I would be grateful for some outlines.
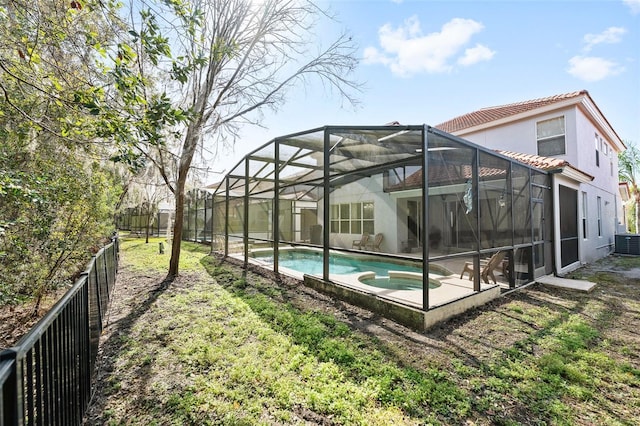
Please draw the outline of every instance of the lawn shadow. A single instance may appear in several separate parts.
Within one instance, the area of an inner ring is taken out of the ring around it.
[[[104,418],[107,403],[110,395],[120,391],[120,383],[115,381],[121,372],[118,367],[119,355],[126,351],[133,327],[138,319],[150,309],[175,280],[170,278],[162,279],[160,274],[156,277],[148,276],[136,277],[124,276],[122,267],[115,284],[108,320],[102,334],[107,334],[107,338],[100,342],[98,357],[96,361],[94,391],[85,418],[85,425],[103,425],[108,419]],[[140,359],[140,363],[135,365],[131,369],[126,371],[127,376],[134,377],[141,382],[145,389],[149,379],[153,377],[151,373],[153,354],[147,354]],[[142,292],[147,292],[147,297],[140,301],[136,300]],[[133,398],[143,398],[143,394],[138,394]],[[154,407],[152,402],[143,406]],[[130,393],[133,389],[126,389]]]
[[[620,309],[619,303],[605,297],[599,299],[607,307],[592,317],[588,315],[589,303],[598,296],[536,285],[497,299],[436,325],[425,333],[417,333],[381,316],[317,292],[303,285],[300,281],[249,265],[245,270],[242,262],[218,257],[203,263],[211,275],[232,294],[246,302],[271,328],[286,335],[321,361],[331,361],[344,368],[345,375],[355,381],[363,380],[362,373],[355,369],[360,357],[366,357],[366,352],[374,347],[382,353],[386,361],[405,371],[412,371],[422,380],[429,379],[433,373],[432,365],[428,360],[428,354],[436,354],[441,358],[448,358],[471,368],[484,380],[499,381],[505,388],[500,395],[506,401],[508,409],[485,414],[476,399],[493,394],[497,391],[483,385],[472,393],[452,365],[441,365],[447,372],[438,378],[442,383],[464,389],[458,396],[463,404],[468,404],[473,415],[485,416],[493,422],[555,422],[558,418],[548,401],[562,402],[567,395],[567,387],[551,387],[543,380],[528,382],[526,395],[520,389],[521,384],[510,376],[503,376],[503,371],[514,362],[525,361],[533,371],[549,374],[538,360],[544,340],[563,327],[576,315],[586,323],[593,324],[602,335],[616,326],[615,316],[607,311]],[[334,320],[360,332],[370,340],[346,355],[328,351],[327,347],[341,337],[334,323],[322,315],[331,315]],[[491,340],[482,334],[483,330],[473,330],[474,325],[485,318],[515,330],[511,340],[499,341],[501,329],[497,331],[498,339]],[[255,301],[257,297],[266,298],[280,310],[288,310],[291,315],[315,319],[294,324],[285,324]],[[537,307],[545,313],[537,320],[528,315],[520,306]],[[407,356],[397,349],[399,344],[420,352],[421,356]],[[268,279],[257,285],[251,272]],[[452,414],[445,420],[457,422],[463,419]],[[314,300],[315,304],[305,305],[302,297]],[[479,357],[479,352],[489,353],[491,357]],[[407,385],[399,381],[394,384],[401,388]],[[596,345],[597,341],[586,340],[588,345]],[[415,363],[421,359],[426,361],[422,366]]]
[[[233,295],[241,299],[274,331],[285,334],[293,343],[302,347],[320,362],[331,362],[339,366],[346,378],[356,383],[375,382],[380,390],[380,401],[391,402],[403,406],[401,401],[393,398],[404,393],[419,398],[419,408],[407,408],[407,414],[419,416],[429,412],[436,412],[440,421],[458,423],[467,418],[485,415],[478,403],[477,395],[470,391],[463,378],[457,376],[446,363],[452,357],[484,374],[492,374],[495,368],[491,363],[479,358],[463,344],[456,343],[450,336],[479,318],[488,310],[496,309],[510,301],[503,298],[442,323],[427,333],[419,333],[366,310],[317,292],[303,285],[301,281],[250,266],[244,271],[242,262],[217,257],[202,263],[217,282]],[[554,420],[549,413],[531,413],[527,401],[517,399],[509,391],[504,395],[509,401],[509,410],[489,415],[490,421],[528,421],[534,418],[541,423]],[[510,348],[487,345],[487,350],[507,353]],[[440,363],[430,359],[430,354],[446,361]],[[510,389],[515,390],[515,384],[510,384]],[[480,337],[479,344],[485,344]]]

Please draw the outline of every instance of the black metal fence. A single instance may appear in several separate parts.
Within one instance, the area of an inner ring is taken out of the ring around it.
[[[112,243],[102,249],[93,257],[88,266],[71,288],[37,324],[34,328],[13,347],[0,352],[0,426],[11,425],[80,425],[91,398],[91,388],[99,340],[116,276],[118,260],[118,240],[114,239]]]
[[[145,212],[145,210],[140,208],[127,208],[121,213],[117,215],[116,220],[117,229],[122,230],[126,230],[139,235],[144,235],[148,224],[149,224],[149,234],[152,236],[162,236],[166,235],[168,230],[172,225],[173,215],[173,211],[165,210],[161,210],[151,215]]]
[[[212,194],[204,190],[194,189],[186,193],[183,220],[183,240],[205,243],[211,242],[212,238],[214,207],[214,199]],[[128,208],[118,215],[116,222],[117,228],[122,231],[126,230],[141,235],[145,232],[148,215],[145,214],[143,209],[137,208]],[[169,235],[167,232],[167,227],[172,227],[173,223],[173,212],[163,210],[151,219],[150,235],[159,236]],[[224,206],[224,202],[220,205]]]

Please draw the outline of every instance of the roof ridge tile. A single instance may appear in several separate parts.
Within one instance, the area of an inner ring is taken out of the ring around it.
[[[513,103],[482,108],[472,112],[458,116],[437,125],[435,127],[449,133],[451,133],[505,118],[548,105],[585,95],[589,96],[588,91],[583,90],[545,97]]]

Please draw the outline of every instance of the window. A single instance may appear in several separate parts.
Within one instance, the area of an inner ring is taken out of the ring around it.
[[[330,232],[333,233],[338,233],[339,231],[339,218],[338,220],[339,214],[338,215],[339,209],[339,205],[331,205],[330,208]]]
[[[340,214],[339,218],[340,222],[340,233],[350,233],[350,213],[349,204],[340,204]]]
[[[361,203],[347,203],[330,205],[330,229],[331,233],[353,234],[374,233],[374,202],[365,202]]]
[[[351,234],[362,234],[362,212],[361,203],[351,203],[351,215],[350,219],[351,227]]]
[[[610,156],[609,155],[610,150],[611,151],[607,143],[600,137],[596,134],[595,135],[595,139],[596,161],[596,166],[600,167],[600,154],[601,154],[606,157]]]
[[[536,124],[537,130],[538,155],[545,156],[563,155],[566,153],[565,146],[565,124],[564,117],[559,117],[553,119],[541,121]]]
[[[587,194],[586,192],[582,192],[582,224],[583,238],[586,239],[588,238],[587,227]]]
[[[362,203],[363,218],[362,223],[362,233],[366,232],[370,234],[374,234],[374,206],[373,202]]]
[[[601,197],[597,197],[597,221],[598,237],[602,237],[602,212],[601,201]]]

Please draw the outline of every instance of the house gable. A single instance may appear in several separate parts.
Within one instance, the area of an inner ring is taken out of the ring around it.
[[[623,198],[620,194],[618,184],[618,154],[627,148],[586,90],[509,104],[485,108],[448,120],[435,127],[480,145],[496,150],[501,154],[553,174],[552,189],[554,196],[554,255],[558,273],[565,273],[578,266],[582,262],[589,262],[604,256],[612,250],[615,232],[624,226]],[[574,235],[565,235],[569,229],[576,231]],[[559,226],[561,219],[565,219],[565,227]],[[571,241],[571,247],[567,244],[562,241]]]
[[[489,129],[493,129],[520,121],[576,108],[580,110],[617,152],[623,151],[626,147],[586,90],[574,92],[509,104],[484,108],[454,118],[434,126],[446,132],[462,137]]]

